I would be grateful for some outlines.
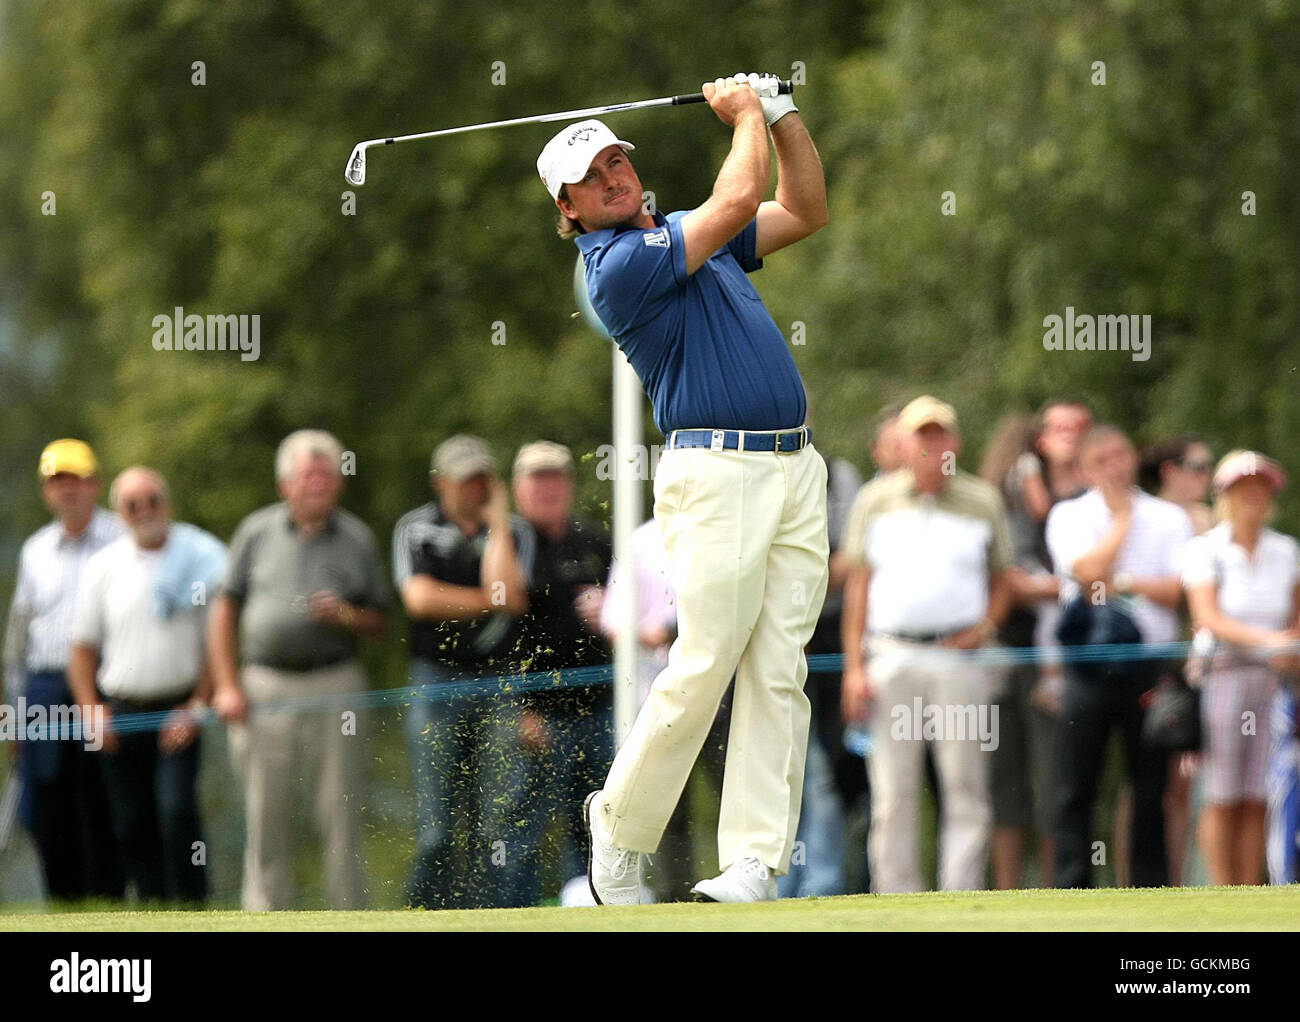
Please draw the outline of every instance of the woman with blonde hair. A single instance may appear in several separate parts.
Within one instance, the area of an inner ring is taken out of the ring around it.
[[[1268,528],[1275,494],[1285,486],[1285,473],[1277,463],[1257,452],[1238,450],[1225,455],[1214,472],[1215,511],[1220,523],[1187,545],[1182,575],[1204,668],[1201,674],[1201,708],[1204,736],[1202,771],[1205,804],[1199,822],[1199,841],[1213,884],[1260,884],[1263,878],[1266,816],[1266,777],[1270,736],[1270,713],[1280,671],[1293,671],[1300,663],[1300,548],[1295,539]]]

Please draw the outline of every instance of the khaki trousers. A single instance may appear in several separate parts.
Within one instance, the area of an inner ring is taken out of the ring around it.
[[[655,515],[661,526],[677,601],[678,637],[609,773],[600,806],[616,846],[649,852],[656,850],[734,673],[735,681],[717,840],[721,867],[751,855],[779,873],[787,870],[799,817],[810,712],[804,687],[808,668],[804,654],[823,603],[828,579],[827,470],[822,457],[810,446],[792,454],[676,449],[664,452],[655,477]]]
[[[252,911],[281,910],[294,907],[294,815],[300,802],[298,787],[305,783],[312,794],[316,821],[324,846],[327,899],[334,909],[364,909],[364,886],[357,815],[361,799],[361,724],[365,715],[357,700],[333,699],[326,706],[261,708],[267,702],[363,693],[366,684],[359,663],[351,661],[308,672],[289,672],[251,664],[243,668],[242,681],[249,703],[248,722],[230,728],[230,745],[235,768],[244,783],[246,824],[242,908]],[[355,728],[345,724],[344,713],[354,712]]]
[[[868,760],[872,813],[868,844],[873,890],[877,893],[925,891],[920,858],[920,794],[928,723],[935,724],[932,745],[941,794],[942,817],[939,823],[938,885],[940,890],[984,889],[992,815],[988,780],[992,753],[1000,742],[999,716],[993,715],[995,690],[1004,669],[971,661],[960,652],[873,636],[869,641],[869,674],[876,693],[869,728],[872,744]],[[987,742],[979,734],[982,725],[988,725]]]

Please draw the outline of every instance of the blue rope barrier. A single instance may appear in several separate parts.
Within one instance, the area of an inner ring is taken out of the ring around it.
[[[437,683],[269,701],[256,703],[257,713],[310,712],[339,707],[346,709],[368,709],[407,706],[422,699],[438,702],[450,702],[611,684],[615,677],[612,663],[540,673],[457,679]],[[1190,650],[1190,641],[1143,644],[1110,644],[1064,647],[1013,647],[991,646],[970,651],[934,646],[923,647],[927,655],[948,656],[987,665],[1048,664],[1086,662],[1184,659]],[[172,710],[113,715],[112,730],[119,735],[160,730]],[[809,673],[837,673],[843,669],[843,654],[816,654],[807,656]],[[209,708],[191,712],[195,722],[204,726],[220,721],[215,712]],[[60,738],[72,737],[70,727],[61,727]]]

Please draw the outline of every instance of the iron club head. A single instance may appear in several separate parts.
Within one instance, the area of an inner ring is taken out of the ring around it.
[[[354,185],[359,186],[365,184],[366,164],[366,148],[364,144],[358,144],[354,149],[349,160],[345,174],[347,180]]]

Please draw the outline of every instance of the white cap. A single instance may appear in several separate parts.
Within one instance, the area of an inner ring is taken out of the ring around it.
[[[620,139],[600,120],[590,119],[569,125],[549,141],[538,158],[537,169],[552,198],[557,198],[562,185],[580,181],[589,168],[595,156],[610,145],[618,145],[629,152],[635,148],[632,144]]]

